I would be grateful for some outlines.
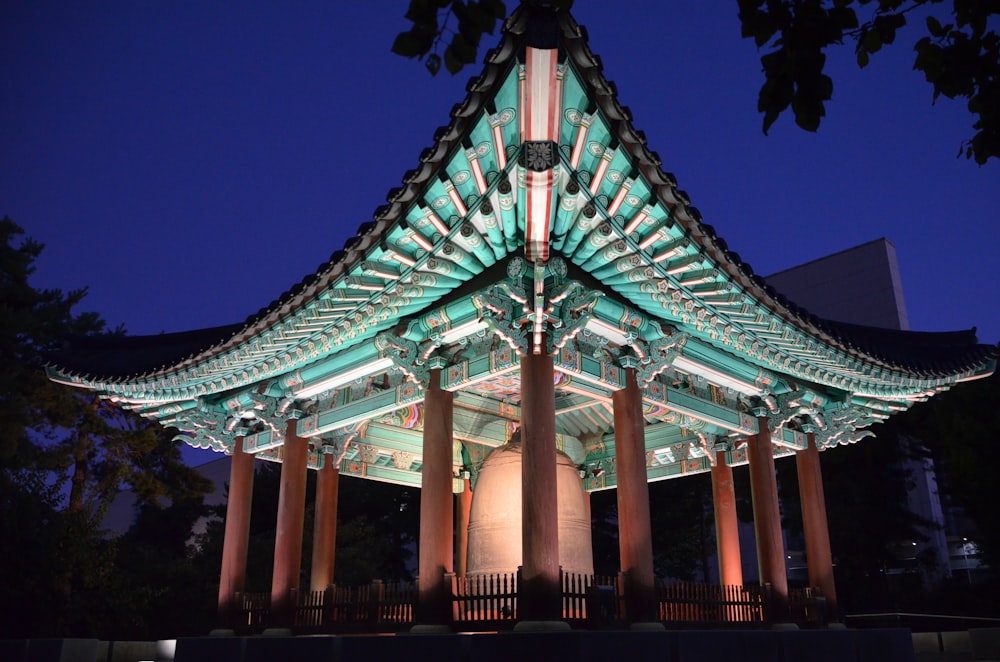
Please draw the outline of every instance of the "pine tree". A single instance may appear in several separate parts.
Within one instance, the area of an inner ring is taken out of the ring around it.
[[[0,635],[24,636],[55,635],[93,636],[114,622],[113,614],[132,612],[129,591],[114,591],[117,542],[101,529],[101,522],[108,505],[121,488],[132,489],[140,503],[160,506],[207,492],[210,483],[181,462],[179,445],[169,432],[95,397],[48,380],[43,372],[45,357],[58,350],[67,336],[107,334],[105,323],[94,313],[73,313],[87,291],[38,290],[29,283],[43,245],[26,236],[18,225],[7,217],[0,220],[0,467],[0,504],[2,508],[0,547],[0,585],[4,585],[2,612],[18,616],[0,621]]]

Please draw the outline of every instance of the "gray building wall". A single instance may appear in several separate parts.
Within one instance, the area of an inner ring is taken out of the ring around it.
[[[884,237],[774,274],[764,279],[774,288],[793,302],[819,317],[836,321],[891,329],[908,330],[909,324],[894,245]],[[904,453],[901,448],[900,463],[913,480],[908,495],[909,509],[933,524],[925,530],[928,541],[915,543],[913,552],[932,556],[938,568],[928,573],[928,580],[949,574],[949,553],[945,522],[934,463],[929,457],[920,457],[920,453]],[[919,440],[908,440],[904,443],[919,445]]]
[[[768,283],[787,298],[821,318],[883,328],[909,330],[909,324],[894,245],[884,237],[765,277]]]

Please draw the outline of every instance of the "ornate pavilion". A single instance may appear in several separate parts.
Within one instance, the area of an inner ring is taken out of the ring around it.
[[[711,472],[722,584],[742,584],[731,470],[749,463],[760,577],[781,601],[787,586],[774,460],[794,454],[799,472],[810,583],[833,603],[835,594],[818,453],[865,438],[871,425],[961,382],[992,374],[995,348],[977,344],[974,332],[918,333],[851,326],[818,319],[774,291],[716,235],[645,142],[587,44],[585,31],[566,12],[522,4],[505,23],[502,41],[486,56],[484,69],[402,184],[331,260],[242,324],[161,336],[80,340],[49,371],[51,379],[91,391],[181,432],[184,442],[233,456],[219,603],[223,615],[243,588],[254,461],[282,463],[271,604],[273,613],[288,613],[299,582],[307,470],[319,473],[311,587],[321,589],[333,582],[338,475],[420,486],[419,601],[423,623],[448,621],[449,572],[465,573],[469,504],[485,459],[519,430],[521,438],[522,577],[519,619],[558,621],[560,581],[557,455],[571,458],[584,491],[618,488],[621,570],[627,572],[631,621],[652,620],[653,567],[647,482]]]

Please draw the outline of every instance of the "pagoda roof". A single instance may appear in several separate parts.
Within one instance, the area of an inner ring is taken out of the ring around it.
[[[774,290],[716,234],[648,145],[587,42],[586,32],[567,12],[523,2],[506,21],[500,45],[486,53],[484,71],[468,83],[466,98],[452,109],[450,123],[434,132],[434,143],[422,152],[418,163],[387,196],[387,203],[327,260],[281,296],[237,325],[155,336],[78,340],[49,362],[53,377],[98,388],[129,382],[210,381],[225,373],[244,371],[248,376],[212,387],[209,392],[264,379],[315,360],[318,351],[302,348],[331,340],[330,330],[342,349],[423,312],[530,243],[522,226],[514,237],[499,234],[514,224],[507,218],[500,231],[482,224],[488,213],[503,214],[500,187],[518,177],[511,168],[525,138],[514,127],[519,109],[515,87],[526,49],[558,49],[558,68],[574,98],[564,111],[558,156],[567,173],[560,192],[596,217],[591,225],[566,220],[567,243],[552,248],[613,290],[620,301],[771,371],[778,365],[810,375],[842,370],[830,380],[849,391],[850,374],[891,373],[893,384],[916,378],[954,381],[992,370],[997,348],[977,344],[974,330],[942,333],[879,330],[820,319]],[[590,141],[596,151],[569,154],[573,135],[566,133],[592,123]],[[567,248],[572,240],[579,247],[603,231],[605,242],[593,251]],[[665,283],[662,292],[648,286],[654,279]],[[454,253],[472,257],[463,263]],[[264,367],[251,375],[251,365]]]

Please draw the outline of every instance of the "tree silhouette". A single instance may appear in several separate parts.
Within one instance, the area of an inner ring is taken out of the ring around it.
[[[758,111],[763,114],[764,133],[789,108],[797,125],[808,131],[817,131],[825,114],[825,103],[833,97],[834,81],[825,73],[826,49],[853,42],[859,67],[865,67],[873,55],[896,40],[897,33],[907,25],[911,14],[923,16],[926,32],[916,40],[914,68],[922,72],[933,88],[933,97],[966,98],[969,112],[974,116],[973,135],[960,146],[959,152],[981,165],[1000,155],[1000,36],[989,22],[1000,13],[1000,4],[992,0],[953,0],[950,10],[939,8],[943,0],[736,0],[744,38],[752,38],[764,54],[760,57],[764,79],[758,98]],[[495,31],[496,23],[507,15],[507,7],[502,0],[410,0],[405,16],[414,26],[396,36],[392,52],[422,61],[433,76],[443,65],[453,75],[476,61],[482,36]],[[525,3],[568,11],[573,0],[521,0]],[[870,13],[864,20],[858,18],[863,9]]]

